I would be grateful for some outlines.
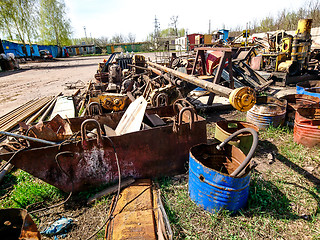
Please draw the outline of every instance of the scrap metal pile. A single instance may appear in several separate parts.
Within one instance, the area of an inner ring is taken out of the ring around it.
[[[310,146],[320,144],[319,123],[320,110],[318,97],[293,96],[281,99],[270,96],[255,96],[273,83],[272,77],[265,79],[262,72],[254,70],[268,62],[254,53],[255,48],[213,48],[204,47],[196,49],[194,57],[173,56],[168,66],[164,66],[145,59],[144,55],[113,54],[101,64],[95,76],[96,82],[90,82],[84,91],[77,90],[72,96],[57,96],[34,100],[27,103],[0,118],[1,128],[0,134],[9,137],[1,143],[0,159],[6,161],[1,170],[3,175],[15,166],[52,185],[66,192],[79,192],[105,184],[118,182],[118,188],[110,215],[115,211],[119,215],[107,224],[106,239],[114,239],[130,230],[131,226],[121,229],[123,219],[135,220],[143,214],[146,228],[140,230],[150,239],[156,239],[163,235],[168,239],[172,239],[172,233],[159,196],[153,188],[150,180],[141,180],[122,192],[124,199],[118,199],[120,193],[121,179],[148,179],[185,173],[185,167],[190,155],[189,184],[190,197],[199,205],[212,212],[225,208],[236,211],[246,205],[249,192],[250,171],[256,166],[250,162],[258,143],[257,131],[273,125],[278,126],[285,122],[287,112],[287,103],[291,107],[289,117],[292,121],[295,110],[294,141]],[[215,96],[226,97],[234,108],[241,111],[247,111],[247,122],[231,121],[223,121],[216,124],[216,138],[223,143],[207,144],[206,120],[197,114],[195,92],[198,98],[205,96],[205,107],[212,106]],[[308,70],[309,56],[308,26],[305,31],[299,31],[293,40],[292,51],[281,63],[277,62],[276,66],[291,75],[300,74]],[[146,199],[159,199],[155,201],[146,203],[147,208],[135,209],[136,213],[130,210],[122,212],[121,206],[132,200],[134,205],[145,204]],[[307,91],[318,92],[318,82],[312,81],[298,85]],[[133,200],[130,194],[139,194],[139,190],[146,193],[144,197]],[[224,200],[219,200],[208,193],[213,191]],[[235,185],[240,186],[241,191],[230,191]],[[240,141],[226,144],[237,136]],[[198,187],[203,192],[208,192],[205,196],[198,191]],[[154,214],[155,205],[160,209]],[[288,43],[284,37],[281,43]]]

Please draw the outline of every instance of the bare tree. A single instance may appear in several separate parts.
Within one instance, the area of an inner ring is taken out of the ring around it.
[[[136,38],[135,34],[131,33],[128,33],[127,40],[128,43],[134,43]]]
[[[121,34],[116,34],[111,38],[111,42],[114,43],[123,43],[125,39],[123,35]]]
[[[177,26],[178,20],[178,16],[173,16],[170,18],[171,22],[170,25],[173,27],[175,36],[178,36],[178,31]]]
[[[105,46],[109,43],[109,39],[106,37],[101,37],[99,38],[95,38],[95,45],[96,45],[101,48],[107,47]]]

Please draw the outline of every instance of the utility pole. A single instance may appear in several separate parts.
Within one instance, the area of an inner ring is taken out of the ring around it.
[[[159,37],[160,24],[156,16],[155,15],[154,28],[154,37],[157,38]]]
[[[86,44],[88,42],[87,37],[86,28],[87,27],[83,26],[85,34]]]
[[[212,33],[211,32],[211,20],[209,18],[209,27],[208,34]]]
[[[159,46],[157,46],[159,35],[160,37],[160,24],[156,16],[155,15],[154,28],[154,43],[156,48]]]
[[[248,31],[248,23],[246,23],[246,29],[245,42],[245,48],[247,45]]]

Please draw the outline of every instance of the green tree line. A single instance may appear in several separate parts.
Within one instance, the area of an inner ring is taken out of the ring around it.
[[[313,19],[312,27],[320,27],[320,4],[319,0],[308,0],[297,10],[293,10],[283,9],[278,12],[272,16],[270,15],[265,17],[259,21],[255,20],[250,24],[249,28],[252,33],[266,32],[269,31],[284,30],[288,31],[297,29],[298,21],[301,19]],[[239,26],[231,30],[230,35],[235,36],[241,33],[244,28]]]
[[[42,44],[52,44],[60,46],[69,45],[71,42],[71,27],[70,20],[66,16],[66,9],[64,0],[0,0],[0,31],[4,37],[9,40],[17,40],[23,43],[24,46],[36,41]]]
[[[313,19],[312,27],[320,27],[320,4],[319,0],[312,0],[310,1],[306,1],[304,5],[295,11],[289,11],[285,9],[279,12],[278,12],[277,16],[273,17],[268,16],[263,19],[257,24],[253,24],[253,32],[260,32],[273,31],[282,29],[287,30],[296,30],[299,19]]]

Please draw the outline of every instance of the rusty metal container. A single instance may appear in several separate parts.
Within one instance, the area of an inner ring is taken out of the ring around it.
[[[224,208],[232,211],[236,211],[246,206],[249,193],[250,174],[248,174],[250,171],[249,164],[258,143],[258,136],[254,129],[246,128],[237,131],[231,135],[222,143],[206,144],[200,144],[191,148],[189,156],[189,193],[190,197],[196,204],[213,213],[215,213]],[[249,152],[247,156],[238,148],[232,145],[227,144],[232,138],[247,131],[251,133],[254,139]]]
[[[246,206],[249,191],[250,175],[246,175],[240,178],[232,177],[229,174],[244,160],[245,156],[241,151],[241,150],[231,145],[227,145],[224,152],[222,152],[216,149],[218,143],[209,145],[203,144],[192,147],[190,151],[189,166],[189,190],[190,198],[203,208],[213,213],[217,212],[222,208],[226,208],[231,211],[235,211]]]
[[[28,213],[27,210],[23,209],[13,208],[7,209],[0,209],[0,233],[1,239],[12,240],[20,239],[31,240],[40,240],[41,236],[38,230],[36,225]]]
[[[254,124],[260,129],[265,129],[269,127],[271,125],[275,127],[277,127],[283,124],[285,120],[286,112],[287,101],[285,99],[281,99],[281,100],[274,97],[268,96],[259,96],[261,97],[257,97],[256,104],[247,112],[246,121]]]
[[[232,134],[239,130],[240,129],[247,128],[251,128],[258,132],[258,127],[251,123],[242,121],[231,120],[227,121],[228,120],[217,121],[215,128],[215,138],[221,142],[222,142],[226,139]],[[237,137],[236,141],[230,141],[229,144],[233,145],[241,149],[244,154],[248,154],[249,151],[251,147],[253,141],[253,137],[251,134],[247,133],[243,133]]]
[[[318,146],[320,145],[320,108],[298,108],[296,112],[294,126],[294,141],[307,147],[311,147]]]
[[[67,142],[60,145],[52,146],[46,146],[29,149],[16,154],[11,163],[48,183],[53,185],[66,192],[72,191],[77,192],[115,181],[119,178],[116,155],[114,149],[116,151],[121,171],[121,177],[148,178],[175,175],[186,171],[185,165],[188,159],[189,148],[197,144],[207,142],[206,129],[206,123],[205,119],[199,116],[192,117],[190,121],[185,120],[178,123],[173,123],[168,120],[166,125],[116,136],[110,136],[109,138],[97,131],[98,137],[89,140],[85,133],[87,130],[100,129],[105,125],[115,130],[124,112],[116,112],[108,114],[82,117],[69,119],[72,132],[79,132],[81,129],[82,135],[73,142]],[[182,109],[179,113],[172,105],[170,106],[148,109],[145,113],[152,114],[156,114],[164,119],[171,119],[178,114],[187,120],[190,113]],[[12,153],[0,154],[0,159],[7,160],[14,154]],[[84,121],[88,119],[94,120],[84,125]]]
[[[303,94],[312,96],[320,98],[320,81],[318,80],[309,80],[311,81],[306,81],[298,83],[297,82],[296,88],[297,94]]]
[[[295,118],[295,113],[298,108],[314,106],[319,106],[320,100],[318,97],[316,97],[304,94],[291,94],[282,97],[279,99],[283,99],[287,100],[287,108],[286,117],[288,121],[293,122]]]

